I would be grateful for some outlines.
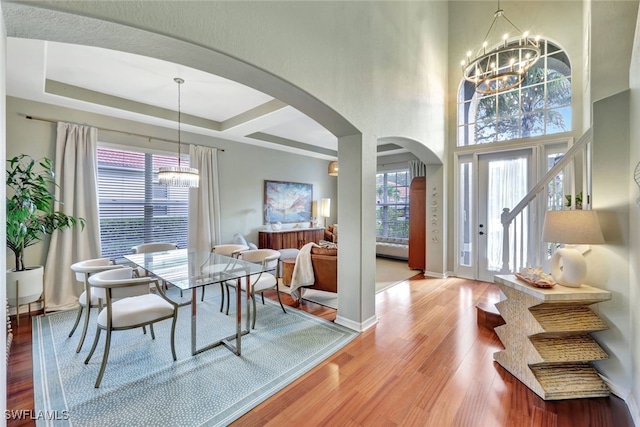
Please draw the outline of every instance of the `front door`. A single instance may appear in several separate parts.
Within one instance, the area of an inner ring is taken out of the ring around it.
[[[477,201],[478,209],[477,223],[478,247],[478,269],[477,280],[493,282],[493,276],[501,272],[503,261],[503,227],[501,221],[501,215],[504,208],[513,209],[527,193],[530,186],[531,175],[532,149],[478,155],[478,197]],[[523,233],[521,237],[525,243],[528,237],[527,227],[523,227]]]
[[[458,206],[457,210],[458,226],[458,249],[459,257],[456,268],[456,275],[484,281],[493,282],[493,275],[500,274],[503,261],[503,228],[501,222],[501,215],[505,207],[511,209],[527,194],[532,178],[532,149],[522,149],[488,154],[480,154],[458,159]],[[521,238],[527,240],[526,229]]]

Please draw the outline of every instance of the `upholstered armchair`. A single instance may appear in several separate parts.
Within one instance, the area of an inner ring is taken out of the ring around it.
[[[76,318],[73,326],[69,334],[69,338],[73,335],[82,317],[83,311],[85,312],[85,316],[81,336],[77,346],[76,352],[80,352],[85,339],[88,327],[91,308],[101,308],[105,297],[103,290],[92,291],[88,284],[89,277],[94,274],[104,271],[122,268],[124,266],[114,264],[109,258],[98,258],[78,262],[71,265],[71,270],[73,271],[75,279],[83,284],[83,291],[79,297],[79,304]]]
[[[157,286],[158,293],[150,293],[151,285],[157,280],[149,277],[136,278],[133,274],[133,268],[129,267],[97,273],[89,278],[89,287],[104,294],[105,300],[105,306],[98,315],[96,335],[91,349],[84,363],[88,364],[97,346],[102,329],[106,332],[105,350],[95,386],[99,387],[105,370],[110,348],[112,331],[125,330],[149,326],[152,339],[155,339],[153,324],[168,319],[172,319],[171,336],[171,349],[173,360],[177,359],[175,349],[175,331],[178,309],[178,305],[166,297],[162,291],[161,287]]]
[[[325,229],[324,234],[324,240],[335,243],[339,242],[338,241],[338,225],[336,224],[331,224]]]

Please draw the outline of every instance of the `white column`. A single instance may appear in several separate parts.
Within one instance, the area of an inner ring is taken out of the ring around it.
[[[339,138],[338,153],[340,168],[338,179],[338,198],[337,209],[339,230],[338,273],[338,312],[335,322],[355,330],[362,331],[374,325],[377,321],[375,313],[375,195],[376,153],[377,144],[374,136],[352,135]]]

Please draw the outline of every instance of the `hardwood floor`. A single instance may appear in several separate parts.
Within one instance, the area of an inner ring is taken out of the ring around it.
[[[411,279],[377,295],[375,308],[380,322],[320,365],[236,421],[234,426],[482,426],[595,426],[625,427],[633,424],[625,403],[617,397],[546,402],[539,398],[525,386],[493,361],[492,354],[503,347],[494,332],[477,325],[475,304],[482,301],[495,302],[499,297],[497,286],[487,283],[451,278],[447,279]],[[33,409],[33,391],[31,361],[31,322],[24,316],[15,337],[8,369],[8,410]],[[336,311],[313,303],[303,302],[299,308],[328,320],[335,320]],[[8,420],[7,426],[34,426],[33,421]],[[295,305],[289,295],[281,294],[286,305]]]

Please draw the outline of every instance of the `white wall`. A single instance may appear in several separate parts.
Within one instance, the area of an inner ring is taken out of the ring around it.
[[[182,142],[215,147],[225,149],[219,155],[221,215],[221,243],[230,242],[234,233],[239,232],[245,234],[248,240],[257,243],[258,231],[263,225],[263,201],[264,180],[289,181],[309,183],[313,185],[314,201],[326,197],[337,199],[336,179],[327,174],[327,161],[189,133],[182,132]],[[107,129],[113,129],[172,139],[175,135],[175,129],[146,125],[82,111],[59,107],[12,97],[7,97],[7,113],[1,116],[7,120],[7,140],[6,153],[9,158],[22,153],[27,153],[37,158],[43,156],[53,158],[55,154],[55,124],[25,119],[25,115],[86,124]],[[99,132],[99,141],[136,146],[147,147],[150,143],[145,139]],[[26,256],[29,263],[45,265],[47,242],[27,249]],[[154,148],[176,153],[176,144],[152,141]],[[13,266],[14,260],[9,252],[6,259],[8,265]],[[336,221],[335,207],[328,223]]]
[[[640,367],[640,312],[637,308],[640,298],[640,203],[636,204],[640,197],[640,189],[635,182],[630,182],[628,195],[629,213],[629,234],[630,238],[629,245],[630,254],[629,259],[629,304],[631,335],[630,341],[632,364],[631,391],[632,395],[628,401],[632,415],[638,426],[640,422]],[[637,119],[640,115],[640,11],[637,15],[634,42],[630,67],[630,146],[628,164],[629,170],[633,172],[640,160],[640,123]]]
[[[590,92],[592,102],[625,90],[629,88],[629,68],[638,8],[638,1],[591,1],[591,15],[590,48],[591,61],[590,76],[591,83]]]
[[[629,92],[625,91],[594,103],[593,108],[593,129],[594,133],[593,154],[593,209],[601,211],[599,215],[605,241],[605,245],[594,245],[586,257],[588,262],[588,275],[587,284],[610,291],[613,295],[611,300],[597,305],[597,310],[610,328],[606,331],[593,334],[610,356],[607,360],[597,362],[596,366],[617,388],[616,392],[624,398],[632,387],[631,344],[633,340],[630,329],[630,308],[628,303],[630,296],[629,268],[630,262],[629,197],[629,188],[631,184],[629,165],[630,144],[629,135]]]

